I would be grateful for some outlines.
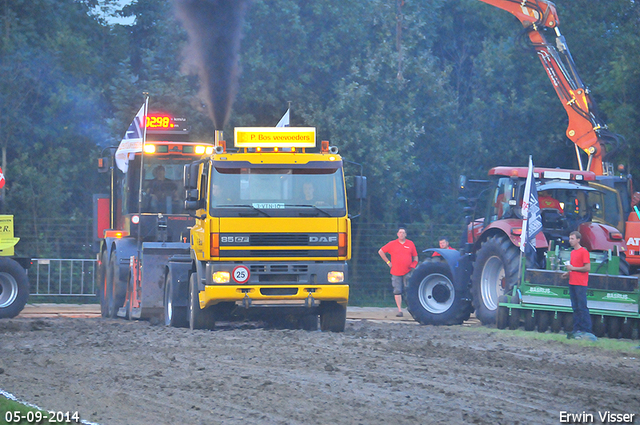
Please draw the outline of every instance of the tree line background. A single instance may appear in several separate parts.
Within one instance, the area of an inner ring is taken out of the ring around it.
[[[239,90],[225,134],[230,141],[235,126],[274,126],[291,103],[291,126],[315,126],[320,140],[330,140],[347,160],[362,164],[370,189],[360,217],[354,221],[354,251],[363,264],[374,261],[378,247],[395,236],[395,225],[408,224],[420,250],[434,244],[440,233],[457,238],[463,217],[458,198],[458,175],[481,178],[495,165],[526,165],[530,154],[537,166],[577,168],[574,146],[564,135],[568,119],[536,55],[523,37],[521,24],[510,14],[476,0],[369,0],[364,2],[285,0],[253,0],[247,12],[241,49]],[[97,173],[97,159],[106,147],[117,145],[143,101],[143,92],[150,92],[150,108],[188,117],[193,137],[211,142],[214,128],[198,95],[198,79],[183,72],[186,35],[175,19],[171,2],[164,0],[139,0],[113,12],[114,0],[0,0],[0,144],[3,170],[7,183],[3,191],[2,213],[15,215],[18,252],[29,256],[62,258],[91,255],[91,240],[86,233],[91,227],[93,193],[108,193],[108,177]],[[639,180],[640,122],[640,4],[631,0],[556,0],[562,29],[584,81],[590,88],[610,129],[625,136],[627,145],[615,155]],[[109,13],[136,18],[132,26],[108,24]]]

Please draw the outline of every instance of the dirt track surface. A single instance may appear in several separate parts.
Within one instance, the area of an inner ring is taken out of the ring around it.
[[[475,325],[448,327],[420,326],[408,321],[382,322],[349,319],[346,331],[340,334],[264,328],[258,324],[232,324],[212,332],[168,328],[143,321],[63,318],[20,318],[0,321],[0,388],[47,410],[79,411],[82,419],[101,424],[403,424],[559,424],[561,412],[593,414],[599,424],[598,412],[634,413],[635,423],[640,423],[640,350],[625,352],[606,351],[598,347],[553,341],[541,341]]]

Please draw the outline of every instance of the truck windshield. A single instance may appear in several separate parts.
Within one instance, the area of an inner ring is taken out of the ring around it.
[[[182,177],[184,165],[194,161],[192,157],[166,155],[159,156],[147,155],[144,161],[144,171],[142,185],[142,196],[141,213],[185,214],[184,207],[185,194]],[[140,182],[140,160],[138,155],[135,161],[130,162],[129,169],[122,188],[124,201],[122,206],[124,214],[138,212],[138,190]]]
[[[309,216],[340,217],[346,214],[345,192],[342,168],[302,168],[280,165],[272,167],[213,167],[210,195],[211,216],[268,216],[291,217]]]

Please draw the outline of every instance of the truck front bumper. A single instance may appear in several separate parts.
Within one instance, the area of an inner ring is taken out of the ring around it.
[[[349,294],[349,285],[343,285],[227,285],[208,285],[199,294],[200,307],[203,308],[223,302],[239,302],[245,307],[317,307],[320,302],[327,301],[335,301],[342,305],[347,305]]]
[[[206,278],[199,294],[200,307],[204,308],[222,302],[238,302],[246,307],[267,306],[290,306],[317,307],[320,302],[327,301],[335,301],[346,306],[349,297],[348,274],[348,267],[346,262],[287,262],[282,262],[247,262],[242,264],[248,271],[248,278],[246,283],[239,283],[231,279],[229,283],[215,283],[212,279],[212,275],[217,272],[227,272],[231,277],[238,263],[214,262],[207,263],[205,268]],[[328,275],[335,272],[342,273],[344,279],[340,282],[329,282]]]

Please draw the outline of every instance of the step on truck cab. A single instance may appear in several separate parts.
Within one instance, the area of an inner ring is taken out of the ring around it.
[[[224,142],[216,142],[216,153],[184,167],[184,186],[187,194],[185,206],[195,219],[190,235],[190,255],[170,257],[166,282],[165,321],[168,325],[212,329],[217,320],[222,320],[234,312],[276,321],[293,320],[294,324],[306,330],[317,329],[319,320],[322,331],[344,331],[349,294],[347,261],[351,255],[351,227],[348,212],[342,158],[328,142],[323,142],[319,152],[306,152],[317,147],[315,128],[235,128],[235,151],[227,151]],[[364,197],[365,179],[361,176],[355,179],[358,197]]]

